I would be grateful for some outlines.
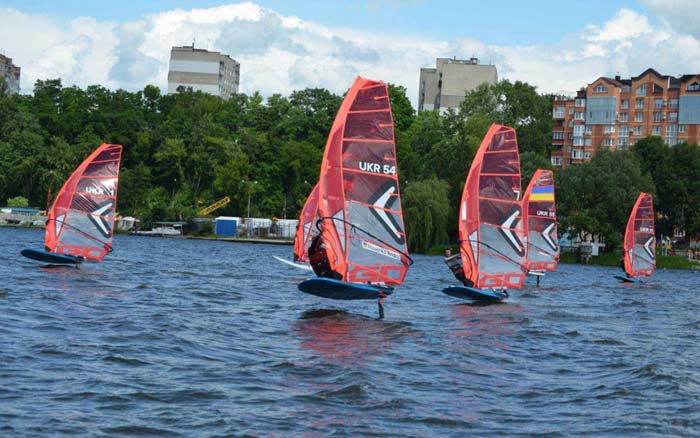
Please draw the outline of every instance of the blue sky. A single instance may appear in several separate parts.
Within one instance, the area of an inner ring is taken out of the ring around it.
[[[584,2],[545,1],[501,1],[357,0],[353,1],[277,0],[223,1],[145,0],[95,1],[79,0],[0,0],[0,49],[22,67],[22,91],[30,93],[36,79],[61,78],[64,84],[82,86],[98,84],[111,88],[141,89],[148,83],[166,90],[169,53],[171,46],[189,44],[196,38],[198,47],[222,51],[241,62],[241,92],[287,93],[308,87],[323,87],[342,94],[357,74],[405,86],[412,101],[416,104],[419,68],[434,66],[436,57],[480,58],[482,62],[497,65],[499,79],[528,81],[542,92],[572,93],[601,76],[635,76],[650,66],[665,74],[700,73],[700,11],[695,0],[592,0]]]

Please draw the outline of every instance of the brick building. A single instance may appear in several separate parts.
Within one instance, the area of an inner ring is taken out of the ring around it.
[[[650,68],[638,76],[627,79],[601,77],[578,92],[574,99],[556,99],[553,103],[553,116],[554,120],[551,161],[555,167],[562,168],[588,161],[600,148],[626,149],[637,141],[648,136],[660,136],[670,147],[681,142],[700,143],[700,74],[687,74],[678,78],[661,74]]]

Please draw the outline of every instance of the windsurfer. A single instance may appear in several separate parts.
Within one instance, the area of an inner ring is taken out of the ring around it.
[[[444,260],[447,265],[453,273],[458,280],[468,287],[473,287],[474,283],[470,279],[466,278],[462,264],[460,254],[453,255],[451,249],[447,248],[445,251],[445,255]]]
[[[339,274],[331,269],[330,263],[328,257],[327,248],[323,241],[321,234],[318,234],[312,240],[308,251],[309,261],[313,270],[318,277],[332,278],[338,280],[342,280],[342,275]]]

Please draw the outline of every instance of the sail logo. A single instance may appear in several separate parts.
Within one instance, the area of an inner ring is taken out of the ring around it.
[[[95,186],[88,186],[84,189],[86,193],[94,195],[101,195],[106,196],[104,195],[114,196],[114,189],[112,188],[101,187]]]
[[[549,218],[554,218],[556,217],[556,213],[553,211],[543,211],[539,210],[536,212],[536,216],[540,217]]]
[[[378,163],[372,163],[361,161],[359,161],[358,164],[359,169],[362,171],[373,173],[388,175],[396,175],[396,165],[390,165],[386,164],[382,165]]]
[[[399,245],[405,245],[405,239],[402,227],[398,222],[393,214],[389,212],[398,200],[398,190],[395,180],[390,180],[378,189],[369,200],[369,204],[371,204],[370,210],[377,220],[378,219],[382,226]]]
[[[113,207],[113,203],[111,200],[107,200],[107,201],[97,206],[96,209],[88,214],[88,217],[95,226],[98,231],[106,238],[110,238],[112,234],[111,223],[105,216],[108,216],[112,211]]]
[[[363,240],[361,245],[362,249],[370,251],[396,260],[401,260],[401,256],[397,253],[393,251],[387,249]]]
[[[640,227],[639,231],[642,232],[648,233],[652,233],[654,232],[653,228],[647,227]]]
[[[518,256],[523,257],[525,254],[525,249],[523,244],[515,230],[516,230],[520,221],[521,212],[520,207],[516,205],[509,212],[498,229],[508,243]]]

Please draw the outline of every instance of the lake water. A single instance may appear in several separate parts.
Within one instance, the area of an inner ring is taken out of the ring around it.
[[[272,260],[274,255],[290,258],[292,247],[117,235],[114,252],[103,263],[86,263],[82,269],[43,267],[18,255],[22,248],[43,249],[43,231],[0,227],[0,436],[322,436],[440,437],[449,436],[659,436],[700,434],[700,313],[697,308],[700,273],[689,271],[658,271],[650,285],[626,286],[613,279],[618,269],[564,264],[541,285],[511,292],[509,304],[475,307],[440,293],[441,288],[455,283],[440,257],[417,256],[404,284],[386,302],[386,320],[377,320],[376,301],[336,302],[303,294],[296,287],[306,274]]]

